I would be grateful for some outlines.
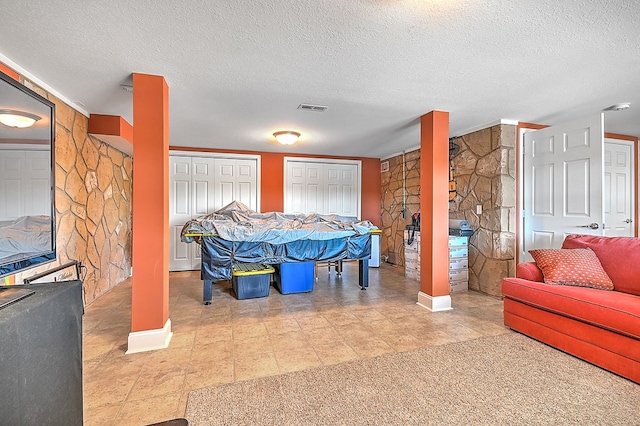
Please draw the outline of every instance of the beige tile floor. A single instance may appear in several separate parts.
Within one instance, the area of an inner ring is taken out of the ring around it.
[[[131,320],[131,280],[120,285],[87,307],[83,319],[84,350],[83,354],[85,425],[143,425],[184,416],[189,390],[310,368],[509,332],[502,324],[502,300],[471,291],[452,295],[453,311],[431,313],[416,304],[419,284],[403,277],[403,269],[386,264],[370,270],[370,288],[366,291],[359,290],[357,262],[346,262],[341,279],[324,267],[320,268],[313,292],[282,295],[273,286],[268,297],[242,300],[234,299],[229,282],[215,283],[213,305],[202,305],[202,284],[199,272],[170,273],[169,307],[173,336],[168,349],[136,354],[125,355]]]

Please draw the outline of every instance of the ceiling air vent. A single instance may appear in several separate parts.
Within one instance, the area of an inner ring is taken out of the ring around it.
[[[326,106],[317,105],[305,104],[300,104],[297,109],[319,112],[323,112],[327,110],[329,108]]]

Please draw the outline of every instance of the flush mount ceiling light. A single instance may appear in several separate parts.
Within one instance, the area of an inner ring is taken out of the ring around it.
[[[0,109],[0,123],[10,127],[17,128],[25,128],[33,126],[35,122],[41,119],[41,117],[34,114],[28,113],[26,112],[8,109]]]
[[[295,143],[298,139],[300,137],[300,133],[293,131],[279,131],[272,134],[280,144],[287,145],[291,145]]]
[[[620,111],[625,110],[630,108],[630,103],[619,103],[610,106],[604,109],[604,111]]]

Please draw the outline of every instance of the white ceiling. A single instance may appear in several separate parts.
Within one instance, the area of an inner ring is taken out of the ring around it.
[[[419,117],[435,109],[450,112],[450,135],[456,136],[508,119],[549,124],[597,113],[613,103],[632,102],[629,111],[605,113],[606,131],[640,136],[640,2],[636,0],[240,0],[192,1],[114,0],[103,1],[61,0],[3,1],[0,5],[0,60],[16,64],[89,113],[121,115],[132,122],[132,97],[119,86],[131,82],[131,72],[164,75],[170,88],[170,145],[181,146],[375,157],[381,157],[419,146]],[[279,146],[270,134],[278,130],[296,130],[303,134],[299,143],[289,147]],[[297,110],[301,102],[329,106],[324,113]]]

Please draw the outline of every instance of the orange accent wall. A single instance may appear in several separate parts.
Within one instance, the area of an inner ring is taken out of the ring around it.
[[[449,209],[448,187],[449,181],[449,112],[433,111],[421,117],[421,174],[420,178],[421,188],[420,200],[421,204],[421,223],[420,260],[421,264],[420,291],[433,297],[450,295],[448,247]]]
[[[19,74],[15,71],[4,64],[0,62],[0,71],[6,74],[15,80],[19,80]]]
[[[376,226],[381,227],[381,182],[380,159],[362,158],[362,182],[361,186],[362,196],[362,219],[371,221]]]
[[[133,142],[133,126],[120,116],[96,114],[90,114],[88,129],[88,133],[95,134],[100,134],[118,136],[131,143]]]
[[[284,155],[276,153],[261,153],[261,189],[260,193],[261,201],[261,212],[278,211],[283,211],[284,207]]]
[[[133,115],[135,125],[133,131],[134,149],[133,178],[133,235],[132,322],[132,331],[155,330],[163,328],[168,318],[169,250],[169,222],[168,217],[169,195],[169,148],[168,87],[163,77],[133,73]]]
[[[282,211],[284,207],[284,157],[300,157],[341,159],[360,160],[362,165],[362,179],[361,184],[362,200],[362,220],[369,220],[377,226],[381,227],[381,183],[380,160],[376,158],[309,155],[303,154],[279,153],[233,150],[208,149],[177,147],[173,146],[169,149],[183,151],[227,153],[261,155],[261,204],[260,208],[262,212],[275,211]]]

